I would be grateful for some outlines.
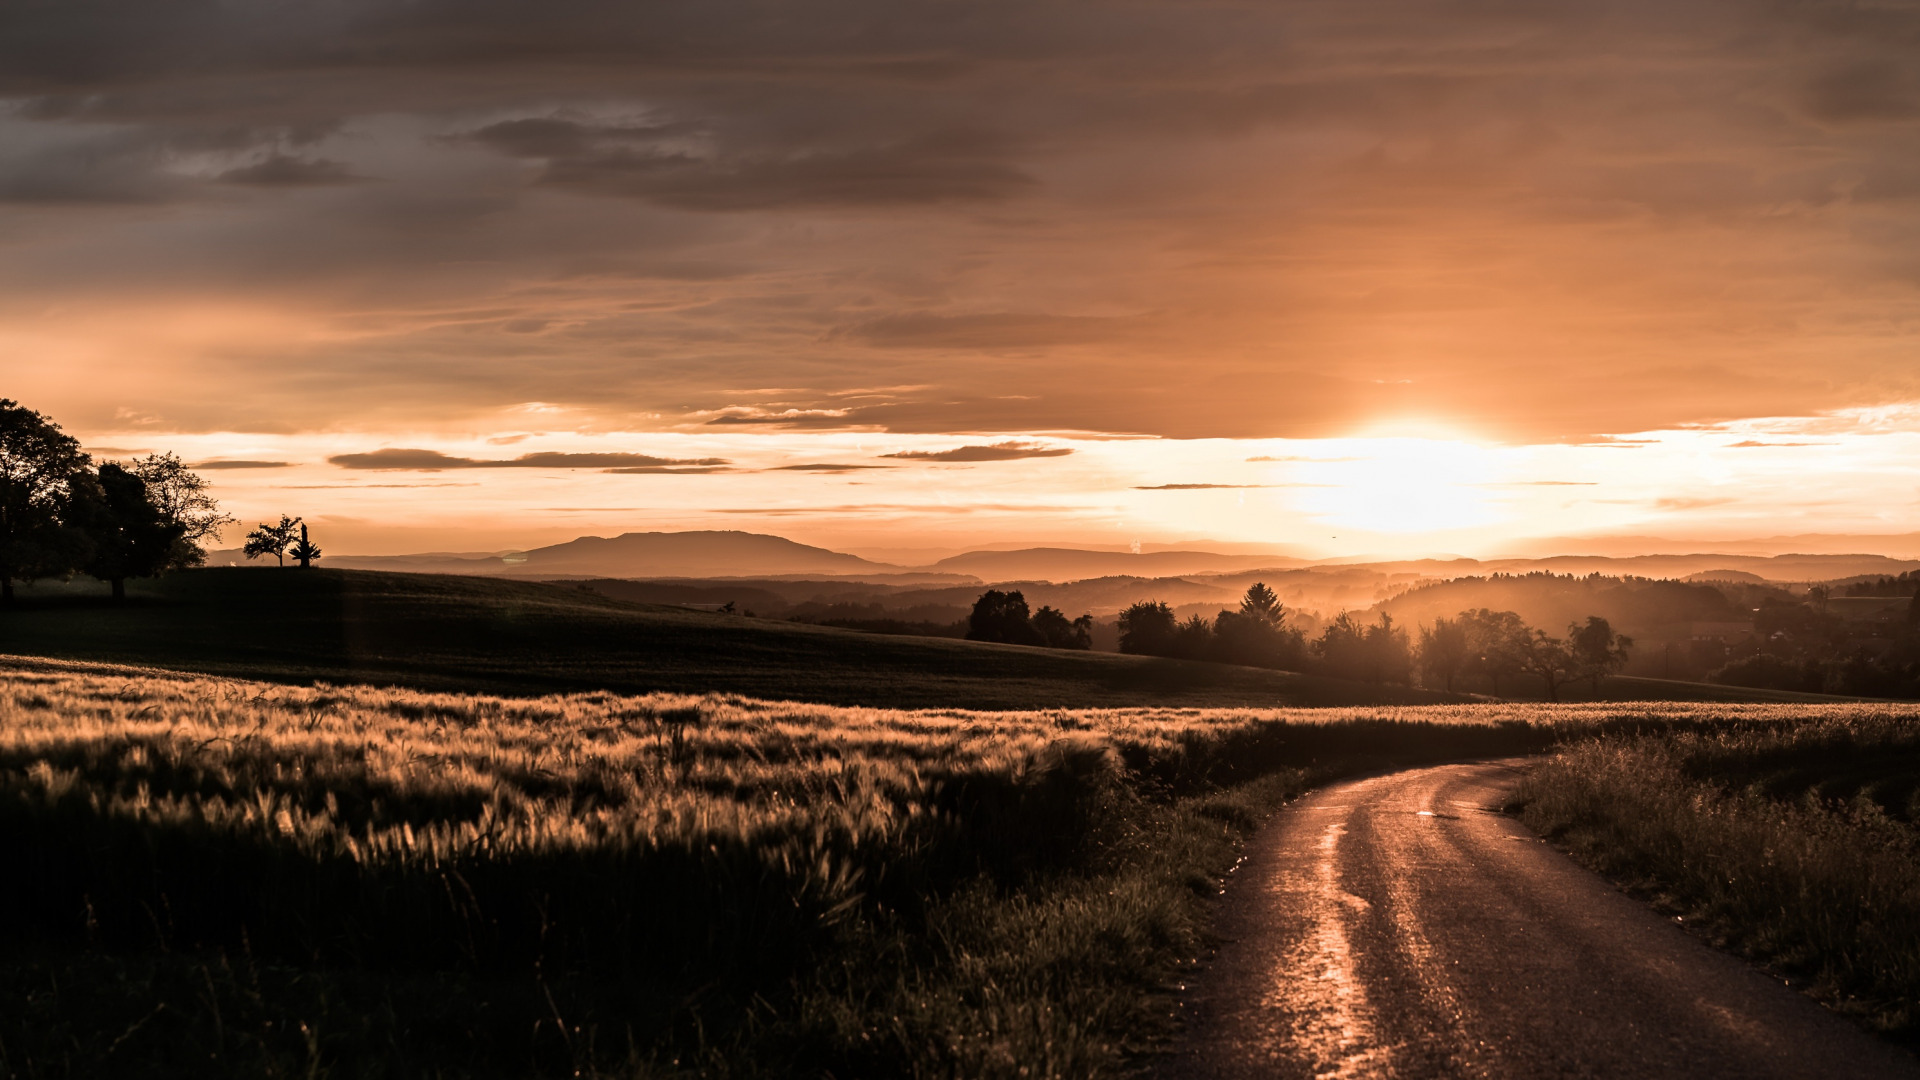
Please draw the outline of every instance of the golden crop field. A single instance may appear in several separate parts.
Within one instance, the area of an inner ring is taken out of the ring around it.
[[[448,1075],[996,1074],[1018,1061],[1060,1076],[1109,1068],[1151,1031],[1156,989],[1201,947],[1198,896],[1208,893],[1262,807],[1316,779],[1393,764],[1543,751],[1572,737],[1856,722],[1913,723],[1915,709],[1889,706],[1503,705],[1296,710],[899,711],[768,702],[723,695],[487,697],[326,685],[292,687],[96,665],[14,660],[0,674],[0,830],[18,886],[0,893],[0,938],[15,960],[0,1002],[0,1051],[17,1075],[270,1075],[326,1066],[343,1075],[416,1075],[429,1062]]]

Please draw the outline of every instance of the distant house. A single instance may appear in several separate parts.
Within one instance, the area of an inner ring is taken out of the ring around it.
[[[1715,641],[1723,643],[1734,643],[1750,637],[1754,634],[1754,625],[1752,621],[1698,621],[1690,624],[1690,638],[1695,641]]]

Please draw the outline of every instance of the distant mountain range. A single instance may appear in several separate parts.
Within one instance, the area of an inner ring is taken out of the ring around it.
[[[332,556],[324,564],[335,568],[536,578],[604,577],[611,578],[729,578],[801,575],[892,580],[904,575],[931,581],[962,581],[951,575],[922,574],[774,536],[737,531],[627,533],[613,538],[583,537],[565,543],[518,552],[481,554],[442,553],[392,556]],[[235,550],[211,553],[210,565],[237,565],[243,562]]]
[[[957,587],[991,583],[1026,583],[1035,594],[1052,592],[1036,586],[1107,579],[1098,591],[1109,604],[1141,584],[1185,577],[1209,596],[1236,593],[1255,580],[1265,580],[1293,604],[1322,610],[1361,609],[1413,583],[1428,580],[1546,571],[1560,574],[1810,582],[1920,570],[1920,562],[1872,554],[1796,554],[1767,556],[1729,552],[1620,556],[1562,555],[1539,558],[1310,561],[1278,553],[1225,553],[1198,549],[1134,552],[1053,547],[972,551],[918,567],[889,564],[764,534],[733,531],[627,533],[613,538],[589,537],[521,552],[326,557],[324,565],[338,568],[536,578],[677,579],[820,579],[904,586]],[[209,565],[244,565],[238,549],[210,552]],[[1203,604],[1212,601],[1196,594],[1185,602]]]
[[[1059,548],[1034,548],[1008,551],[977,550],[938,561],[931,570],[967,574],[988,581],[1039,581],[1062,582],[1114,576],[1160,577],[1270,568],[1288,568],[1308,565],[1307,560],[1271,554],[1234,555],[1203,551],[1176,550],[1141,553]]]

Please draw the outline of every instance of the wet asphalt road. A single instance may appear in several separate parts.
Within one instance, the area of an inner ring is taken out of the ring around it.
[[[1420,769],[1337,785],[1299,800],[1257,837],[1222,900],[1220,953],[1194,980],[1186,1003],[1189,1030],[1155,1075],[1161,1078],[1428,1077],[1920,1078],[1920,1064],[1733,957],[1717,952],[1569,860],[1497,810],[1518,775],[1517,762],[1486,762]]]

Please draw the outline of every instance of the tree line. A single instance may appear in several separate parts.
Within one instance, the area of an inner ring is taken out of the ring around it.
[[[1060,610],[1044,605],[1036,612],[1031,612],[1022,591],[1005,592],[989,589],[978,598],[968,618],[965,639],[1077,650],[1091,650],[1093,618],[1089,612],[1070,620]]]
[[[1564,639],[1529,626],[1515,612],[1480,609],[1437,620],[1413,638],[1385,612],[1369,625],[1350,613],[1339,613],[1312,642],[1286,622],[1287,612],[1269,587],[1257,582],[1248,589],[1237,610],[1222,610],[1212,619],[1196,614],[1181,622],[1167,603],[1156,601],[1137,602],[1119,614],[1121,652],[1292,670],[1302,670],[1373,683],[1411,684],[1417,674],[1422,685],[1451,692],[1464,681],[1484,682],[1496,696],[1504,685],[1526,675],[1540,679],[1549,700],[1557,700],[1561,688],[1575,679],[1590,679],[1597,690],[1600,679],[1624,667],[1633,643],[1597,615],[1570,626]]]
[[[53,420],[10,399],[0,399],[0,602],[13,603],[16,583],[86,574],[109,584],[115,600],[125,599],[125,581],[202,564],[206,557],[200,544],[237,520],[222,512],[205,482],[171,453],[154,453],[128,461],[97,464]],[[246,556],[294,554],[305,566],[320,555],[298,520],[283,517],[278,525],[265,525],[247,538]]]

